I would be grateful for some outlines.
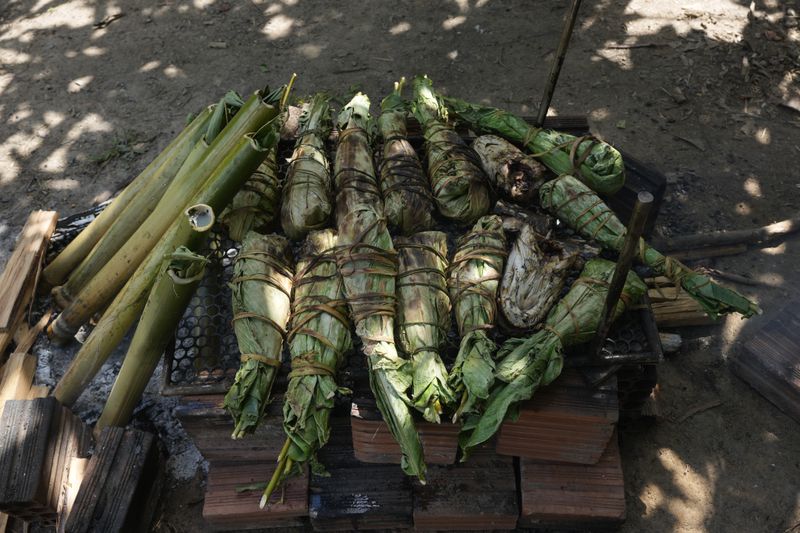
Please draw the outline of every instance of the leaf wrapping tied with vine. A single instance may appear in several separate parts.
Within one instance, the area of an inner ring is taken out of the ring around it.
[[[339,239],[337,260],[344,283],[345,292],[355,329],[363,344],[363,350],[368,362],[370,385],[381,413],[403,454],[401,465],[405,472],[424,480],[425,470],[421,444],[413,419],[406,393],[412,382],[408,362],[398,354],[394,339],[396,297],[397,255],[387,228],[373,163],[370,136],[373,124],[369,112],[369,98],[359,92],[344,108],[339,117],[340,136],[335,159],[336,216]]]
[[[381,191],[384,201],[386,218],[390,227],[396,228],[403,236],[432,228],[433,199],[428,180],[417,154],[407,138],[406,118],[407,114],[406,104],[401,95],[405,78],[395,83],[395,89],[381,103],[382,112],[378,120],[378,126],[383,142],[383,157],[381,163],[379,177]]]
[[[583,270],[568,292],[549,313],[542,329],[526,339],[514,338],[507,340],[498,352],[497,381],[482,413],[467,418],[459,439],[465,461],[471,449],[491,438],[499,428],[511,410],[520,402],[531,398],[537,389],[549,384],[559,376],[563,367],[563,351],[565,347],[585,343],[594,338],[616,264],[602,259],[593,259],[587,262]],[[615,320],[628,308],[639,300],[646,290],[646,286],[632,270],[627,276],[620,299],[616,305],[611,319]]]
[[[469,103],[455,98],[444,98],[447,108],[459,119],[478,132],[496,134],[526,149],[557,175],[573,174],[595,191],[605,194],[612,194],[621,189],[625,181],[624,164],[621,154],[612,146],[592,136],[577,137],[563,132],[535,127],[521,118],[501,109]]]
[[[595,241],[606,249],[618,252],[622,249],[627,229],[605,203],[590,189],[574,177],[566,175],[543,185],[540,191],[540,204],[584,237]],[[762,311],[757,305],[735,291],[718,285],[707,276],[694,271],[677,260],[662,254],[650,246],[642,239],[639,244],[638,257],[641,262],[649,266],[658,274],[669,278],[695,299],[713,319],[725,314],[736,312],[747,318]]]
[[[444,407],[455,403],[455,397],[447,382],[447,371],[438,351],[445,345],[450,325],[450,300],[447,290],[447,235],[438,231],[428,231],[394,239],[399,255],[399,272],[397,281],[398,311],[397,322],[399,347],[412,361],[413,381],[412,402],[428,421],[438,423]]]
[[[269,402],[269,397],[274,380],[281,365],[281,353],[289,318],[293,277],[291,248],[287,239],[277,235],[262,235],[255,232],[249,232],[242,243],[241,251],[234,265],[234,276],[230,283],[232,292],[233,325],[241,356],[241,365],[236,374],[234,382],[225,397],[224,405],[232,414],[235,424],[232,438],[239,439],[256,428]]]
[[[458,355],[449,376],[449,383],[460,402],[453,419],[458,420],[462,415],[476,410],[480,401],[488,398],[490,388],[494,380],[494,354],[497,348],[494,342],[486,333],[494,327],[497,316],[497,293],[506,255],[506,243],[501,217],[490,214],[479,219],[470,232],[461,238],[450,268],[448,284],[461,339]]]

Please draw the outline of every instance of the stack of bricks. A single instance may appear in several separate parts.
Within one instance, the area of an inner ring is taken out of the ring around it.
[[[612,379],[604,385],[594,389],[585,384],[578,372],[566,370],[552,385],[538,392],[532,400],[524,403],[517,421],[504,423],[497,438],[497,453],[520,457],[520,475],[521,511],[518,526],[527,528],[584,529],[595,530],[619,526],[625,520],[625,496],[620,454],[615,430],[619,415],[616,381]]]
[[[210,530],[240,530],[302,526],[308,513],[308,473],[291,478],[282,489],[275,492],[267,508],[259,509],[262,490],[241,490],[242,487],[263,485],[270,480],[276,466],[276,460],[285,441],[285,435],[282,429],[282,397],[273,398],[264,417],[253,434],[234,441],[231,437],[233,426],[230,414],[222,407],[223,396],[219,395],[183,396],[176,412],[177,417],[204,457],[209,463],[208,481],[202,515]]]

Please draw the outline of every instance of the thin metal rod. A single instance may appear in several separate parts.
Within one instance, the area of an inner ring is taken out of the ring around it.
[[[544,123],[550,104],[565,58],[577,17],[581,2],[581,0],[573,0],[568,12],[564,27],[561,35],[557,51],[548,77],[544,93],[540,105],[537,120],[535,125],[540,128]]]
[[[614,310],[618,302],[633,260],[639,248],[639,244],[654,198],[651,193],[643,191],[638,193],[637,199],[627,229],[625,238],[609,288],[605,304],[602,310],[596,334],[590,354],[599,358],[605,340],[609,331]]]

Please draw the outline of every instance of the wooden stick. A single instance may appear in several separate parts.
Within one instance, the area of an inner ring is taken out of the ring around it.
[[[52,314],[52,310],[48,310],[34,326],[28,328],[24,335],[19,338],[15,351],[26,353],[32,348],[37,338],[47,325]]]
[[[23,318],[25,310],[34,295],[43,259],[57,220],[57,213],[53,211],[34,211],[30,215],[20,235],[15,249],[0,278],[0,356],[4,352],[13,337],[14,332]]]
[[[736,255],[746,252],[748,248],[746,244],[736,244],[733,245],[709,247],[686,250],[678,250],[670,253],[672,257],[681,261],[687,261],[699,259]]]
[[[658,240],[658,248],[665,252],[715,246],[721,246],[735,244],[754,244],[785,236],[800,230],[800,216],[791,218],[762,227],[743,230],[723,231],[690,235],[686,235]]]

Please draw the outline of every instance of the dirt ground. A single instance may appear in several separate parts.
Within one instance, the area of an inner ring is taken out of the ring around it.
[[[404,1],[376,2],[301,0],[90,1],[6,0],[0,7],[0,259],[3,264],[30,209],[56,209],[65,216],[108,198],[149,162],[181,128],[186,117],[232,88],[246,94],[265,84],[278,85],[298,72],[297,95],[323,90],[339,96],[360,87],[377,102],[399,76],[426,72],[444,92],[534,115],[568,2],[463,0],[436,3]],[[723,0],[602,0],[584,3],[551,113],[588,115],[595,132],[666,173],[669,181],[658,230],[663,235],[762,225],[794,215],[800,206],[800,115],[798,2]],[[715,268],[752,277],[760,285],[736,287],[761,302],[765,315],[746,322],[731,317],[717,327],[681,331],[689,341],[683,351],[660,367],[660,396],[663,418],[655,425],[626,427],[621,433],[629,517],[622,531],[800,531],[800,427],[731,373],[727,361],[745,339],[798,293],[800,248],[794,239],[710,263]],[[168,505],[156,528],[161,531],[192,531],[198,528],[202,497],[197,457],[183,444],[169,450],[186,455],[174,470]],[[40,345],[48,356],[39,376],[46,382],[58,377],[65,355]],[[684,419],[682,415],[710,402],[720,404]],[[162,405],[153,417],[170,418]]]

